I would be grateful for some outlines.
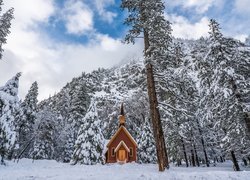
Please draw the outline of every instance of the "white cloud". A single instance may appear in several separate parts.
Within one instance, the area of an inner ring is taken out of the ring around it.
[[[54,4],[53,0],[21,0],[10,0],[8,1],[4,1],[3,11],[12,7],[15,9],[14,14],[15,19],[12,20],[11,34],[7,37],[7,44],[3,46],[5,50],[2,61],[0,61],[0,84],[3,85],[7,80],[13,76],[18,72],[23,72],[23,76],[20,80],[21,91],[21,97],[25,97],[24,96],[30,86],[35,80],[39,80],[41,76],[42,69],[45,69],[42,61],[40,61],[41,58],[45,59],[50,57],[43,56],[43,52],[45,54],[47,50],[45,47],[44,37],[38,32],[40,32],[35,23],[39,22],[46,23],[51,15],[53,15],[55,11]],[[43,71],[45,75],[48,71]]]
[[[94,2],[98,13],[101,17],[101,18],[109,23],[113,22],[113,20],[117,15],[116,13],[106,10],[106,6],[107,7],[114,4],[116,2],[113,0],[95,0]]]
[[[241,42],[245,42],[246,38],[247,40],[248,35],[244,34],[241,34],[237,35],[233,38],[240,40]]]
[[[28,25],[33,25],[34,20],[35,21],[46,22],[50,16],[55,12],[54,5],[53,6],[54,1],[52,0],[20,0],[4,0],[4,5],[5,5],[3,9],[5,10],[11,8],[9,7],[14,7],[15,10],[14,13],[15,18],[13,24],[26,28],[24,27]]]
[[[174,37],[188,39],[197,39],[201,37],[202,36],[207,36],[209,28],[208,29],[209,20],[207,17],[203,17],[200,21],[193,23],[192,23],[185,18],[186,17],[175,15],[167,15],[167,19],[172,23],[173,35]]]
[[[167,7],[168,6],[176,7],[174,6],[180,6],[185,9],[192,8],[194,8],[196,12],[197,13],[201,14],[206,12],[209,8],[216,4],[220,3],[221,0],[180,0],[170,1],[166,0]]]
[[[96,33],[93,22],[93,12],[83,1],[77,0],[73,0],[67,1],[63,10],[55,8],[54,0],[5,0],[5,9],[15,7],[15,18],[12,23],[11,33],[7,40],[7,44],[3,46],[5,50],[3,59],[0,63],[0,86],[19,71],[23,72],[20,82],[20,96],[23,98],[34,81],[38,81],[39,87],[39,98],[40,100],[54,94],[55,91],[59,91],[62,87],[74,77],[80,75],[82,71],[89,72],[99,67],[110,67],[129,57],[134,54],[141,55],[143,50],[142,43],[138,43],[134,46],[121,44],[119,39],[114,39],[107,35]],[[46,24],[51,16],[60,14],[65,21],[67,29],[69,33],[78,34],[82,34],[86,33],[91,34],[91,42],[85,45],[55,42],[43,32],[39,28],[37,24]],[[176,15],[171,15],[167,18],[172,22],[173,34],[176,37],[197,39],[201,36],[206,36],[208,31],[208,18],[204,17],[195,23],[191,22],[184,17]],[[101,10],[99,13],[103,15],[107,22],[113,22],[114,15],[108,15],[110,11],[107,10],[108,5],[112,5],[113,0],[95,0],[96,8]],[[175,3],[185,3],[184,7],[193,7],[198,8],[202,3],[198,1],[187,0],[187,2],[182,0]],[[243,33],[235,33],[238,38],[243,39],[246,35],[237,36],[237,34],[245,34]],[[207,6],[212,7],[211,3],[216,3],[213,1],[207,1]]]
[[[80,75],[82,71],[89,72],[100,67],[108,68],[113,66],[117,64],[128,54],[137,52],[142,55],[142,49],[141,44],[134,45],[125,45],[116,40],[105,35],[98,35],[96,42],[88,46],[68,44],[69,45],[62,44],[56,48],[62,49],[58,57],[62,58],[63,57],[62,61],[64,61],[62,70],[63,76],[68,81],[73,77]]]
[[[11,33],[7,39],[7,43],[4,47],[5,51],[4,50],[3,60],[0,61],[0,86],[13,76],[18,72],[22,71],[22,76],[20,79],[20,97],[24,98],[33,81],[37,81],[39,85],[39,100],[46,98],[58,91],[68,82],[74,77],[78,76],[84,71],[89,72],[100,67],[111,67],[116,64],[117,64],[127,56],[127,54],[142,54],[142,44],[132,45],[124,45],[118,40],[102,34],[94,34],[91,43],[85,45],[65,43],[55,42],[43,32],[39,30],[37,23],[47,23],[49,18],[56,13],[57,14],[55,5],[53,1],[37,0],[34,6],[28,6],[24,3],[19,3],[19,0],[8,1],[7,7],[15,7],[15,19],[12,24]],[[85,6],[81,6],[80,11],[82,10]],[[38,15],[40,11],[44,15]],[[91,28],[85,28],[84,31]],[[29,0],[32,4],[33,0]],[[40,4],[37,7],[36,3]]]
[[[70,0],[65,3],[65,6],[62,12],[62,15],[66,23],[67,32],[71,34],[75,34],[79,35],[88,33],[89,31],[93,30],[93,13],[91,9],[85,4],[82,1],[78,0]]]
[[[250,7],[250,0],[235,0],[235,8],[236,10],[239,14],[248,15],[250,16],[249,5]]]
[[[119,49],[119,46],[121,46],[121,41],[119,40],[114,39],[109,37],[110,36],[104,35],[98,35],[98,40],[99,38],[101,48],[106,51],[113,52]]]

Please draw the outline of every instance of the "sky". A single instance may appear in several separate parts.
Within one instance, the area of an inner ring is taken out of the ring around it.
[[[83,72],[90,72],[100,67],[107,68],[115,66],[132,59],[138,59],[142,57],[143,45],[140,41],[134,45],[130,44],[124,44],[121,42],[129,28],[122,23],[126,17],[126,13],[120,9],[121,0],[3,0],[4,4],[1,14],[11,7],[15,9],[14,15],[15,19],[12,22],[11,33],[7,38],[7,44],[3,45],[4,50],[3,57],[0,61],[0,86],[4,85],[6,82],[18,72],[23,72],[20,81],[19,95],[22,100],[27,93],[32,83],[37,80],[39,87],[39,100],[41,100],[55,94],[73,78],[79,76]],[[224,35],[233,37],[242,41],[249,35],[250,23],[250,0],[165,0],[166,9],[165,16],[172,23],[173,35],[175,37],[190,39],[196,39],[202,36],[208,36],[208,21],[212,18],[216,19],[220,24]]]

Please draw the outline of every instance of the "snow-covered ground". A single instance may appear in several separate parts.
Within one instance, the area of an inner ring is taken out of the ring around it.
[[[209,167],[211,168],[203,167],[196,168],[190,167],[191,168],[181,167],[172,167],[164,172],[158,172],[157,165],[153,164],[142,164],[131,163],[123,165],[116,164],[98,165],[89,166],[83,165],[77,165],[73,166],[68,164],[61,163],[51,160],[39,160],[32,162],[32,160],[26,159],[22,159],[17,163],[11,162],[7,162],[7,166],[0,166],[0,180],[60,180],[122,180],[166,180],[250,180],[250,170],[248,169],[238,172],[234,172],[232,169],[232,164],[229,162],[222,164],[217,164],[217,167]]]

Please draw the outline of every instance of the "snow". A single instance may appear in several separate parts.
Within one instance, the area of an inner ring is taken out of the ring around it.
[[[171,166],[170,169],[163,172],[159,172],[157,164],[144,164],[130,163],[123,165],[116,164],[96,165],[72,165],[63,163],[59,163],[53,160],[37,160],[33,162],[29,159],[21,159],[18,163],[7,161],[7,166],[0,166],[0,180],[32,180],[36,179],[41,180],[49,179],[54,180],[98,180],[102,179],[103,180],[126,180],[145,180],[149,179],[154,180],[162,180],[160,179],[169,180],[248,180],[250,175],[249,169],[244,171],[236,172],[232,170],[232,165],[229,161],[220,165],[219,163],[217,167],[201,167],[197,168],[193,167],[185,168],[187,167],[175,167]]]
[[[106,140],[108,139],[104,139],[104,145],[103,150],[104,148],[103,153],[104,157],[105,155],[105,154],[108,150],[107,146],[110,140],[111,139]]]

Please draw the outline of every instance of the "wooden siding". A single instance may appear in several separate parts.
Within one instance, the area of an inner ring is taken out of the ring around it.
[[[107,158],[106,162],[109,163],[113,163],[117,162],[118,153],[119,151],[116,152],[114,157],[111,156],[112,150],[112,148],[116,148],[121,141],[124,141],[128,148],[132,148],[132,154],[131,158],[126,150],[127,163],[128,162],[132,162],[137,160],[137,153],[136,155],[137,147],[135,145],[124,131],[123,129],[121,130],[120,130],[116,137],[115,137],[111,143],[110,145],[109,143],[107,154]],[[125,150],[125,149],[122,145],[119,149],[121,148]]]

